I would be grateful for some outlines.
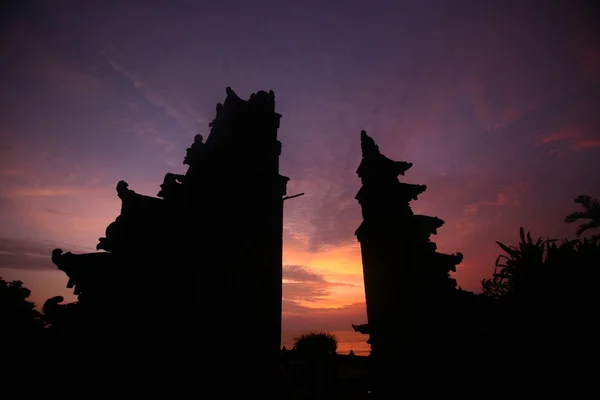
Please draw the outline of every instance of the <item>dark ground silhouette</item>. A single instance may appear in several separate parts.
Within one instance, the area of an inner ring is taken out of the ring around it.
[[[258,395],[265,398],[395,398],[417,391],[420,395],[477,394],[545,395],[584,390],[592,380],[586,366],[595,362],[596,289],[600,264],[600,241],[597,236],[569,241],[534,239],[521,228],[518,245],[497,244],[504,253],[498,258],[492,278],[483,280],[481,295],[459,289],[450,274],[462,260],[462,254],[439,254],[430,238],[445,223],[437,217],[415,215],[408,204],[427,188],[397,181],[413,164],[386,158],[364,130],[360,135],[363,158],[357,172],[363,184],[356,196],[365,219],[356,232],[362,250],[368,323],[351,327],[368,336],[373,350],[370,357],[336,355],[336,338],[326,333],[310,333],[299,338],[293,350],[280,351],[281,317],[283,204],[288,178],[279,174],[278,162],[282,147],[276,136],[281,115],[275,112],[274,93],[259,91],[244,102],[228,87],[226,101],[219,105],[207,140],[197,134],[183,162],[189,166],[185,175],[167,174],[156,198],[137,194],[123,180],[117,184],[117,194],[122,201],[121,213],[100,238],[96,253],[78,254],[55,249],[51,259],[68,277],[67,285],[78,295],[78,302],[64,305],[62,296],[47,299],[40,314],[27,299],[31,293],[18,282],[0,281],[0,329],[15,345],[4,352],[3,366],[18,379],[28,378],[37,381],[30,394],[39,389],[45,396],[73,392],[84,395],[190,395],[223,398]],[[578,235],[599,227],[598,199],[579,195],[576,200],[585,210],[566,216],[566,222],[590,220],[579,227]],[[233,345],[241,335],[248,344],[242,351]]]

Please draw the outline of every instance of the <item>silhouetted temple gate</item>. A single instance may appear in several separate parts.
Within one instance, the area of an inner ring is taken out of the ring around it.
[[[413,362],[416,357],[423,360],[430,355],[435,355],[452,345],[452,308],[456,292],[456,282],[449,275],[462,260],[462,254],[449,255],[436,252],[436,246],[429,238],[444,223],[440,218],[413,214],[409,202],[425,191],[427,186],[399,182],[397,178],[411,168],[411,163],[391,160],[380,153],[379,149],[372,138],[361,131],[362,160],[357,172],[363,184],[356,197],[361,206],[364,220],[356,232],[361,247],[368,319],[368,325],[354,326],[355,330],[369,334],[380,392],[384,391],[386,395],[399,394],[402,386],[406,386],[410,370],[418,368]]]
[[[61,249],[54,250],[52,259],[69,277],[68,287],[73,287],[80,300],[74,305],[60,305],[58,299],[51,299],[45,305],[45,312],[54,319],[56,328],[80,335],[93,335],[142,353],[149,348],[155,355],[150,365],[172,369],[177,366],[156,359],[156,355],[176,358],[187,367],[196,365],[208,379],[224,374],[231,378],[231,371],[222,370],[222,364],[240,364],[240,347],[243,343],[243,358],[252,360],[253,365],[243,371],[257,387],[271,385],[278,362],[281,330],[283,198],[289,178],[279,174],[279,158],[282,148],[277,136],[281,115],[275,112],[274,92],[259,91],[244,102],[228,87],[225,103],[217,105],[217,114],[206,142],[197,134],[184,160],[189,167],[185,175],[167,174],[157,198],[136,193],[122,180],[116,187],[122,202],[121,214],[108,227],[96,248],[104,252],[85,254],[63,254]],[[225,388],[225,393],[236,388],[234,384]]]

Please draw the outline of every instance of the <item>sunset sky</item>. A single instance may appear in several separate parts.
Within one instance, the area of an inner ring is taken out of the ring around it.
[[[287,194],[307,193],[285,203],[284,236],[284,330],[349,330],[350,324],[366,322],[360,249],[353,233],[362,220],[355,195],[361,184],[355,172],[360,160],[360,130],[365,129],[389,158],[413,162],[405,182],[428,185],[427,191],[412,205],[414,212],[438,216],[446,222],[433,239],[441,252],[463,252],[464,260],[455,276],[462,288],[478,291],[481,278],[489,277],[500,250],[495,242],[516,243],[521,224],[536,237],[574,238],[575,227],[562,223],[565,215],[578,209],[573,200],[579,193],[600,196],[600,38],[597,29],[598,13],[579,1],[340,0],[138,1],[10,1],[2,2],[0,32],[0,277],[24,281],[38,306],[53,295],[71,296],[66,277],[49,260],[53,247],[74,252],[93,252],[99,238],[121,210],[114,186],[123,178],[136,192],[155,196],[166,172],[184,173],[183,158],[196,133],[206,136],[218,102],[225,100],[225,86],[230,86],[244,99],[257,90],[275,90],[276,110],[283,115],[279,135],[282,142],[281,173],[291,178]]]

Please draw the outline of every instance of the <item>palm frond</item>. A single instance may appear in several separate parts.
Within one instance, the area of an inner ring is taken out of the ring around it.
[[[570,214],[565,217],[565,223],[570,223],[578,221],[578,220],[591,218],[591,213],[587,211],[577,211],[579,212],[574,212]]]
[[[525,241],[524,228],[522,227],[520,227],[520,235],[521,243],[524,243]]]
[[[600,200],[591,196],[587,195],[578,195],[575,200],[574,202],[582,205],[587,211],[600,208]]]
[[[592,229],[600,227],[600,222],[598,221],[590,221],[585,223],[584,223],[578,227],[577,232],[576,231],[577,236],[581,236],[584,232],[590,229]]]
[[[514,258],[518,258],[520,257],[519,250],[510,245],[510,247],[500,242],[496,241],[496,242],[502,249],[503,250],[512,257]]]

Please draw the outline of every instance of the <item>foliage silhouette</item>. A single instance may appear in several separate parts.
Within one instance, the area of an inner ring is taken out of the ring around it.
[[[520,241],[516,247],[497,242],[505,254],[498,257],[493,278],[482,281],[483,294],[489,298],[495,298],[498,304],[493,308],[495,315],[495,330],[502,337],[499,347],[513,366],[529,364],[549,375],[564,373],[559,379],[568,380],[567,373],[577,380],[575,369],[563,370],[561,364],[572,362],[581,354],[586,354],[595,341],[595,319],[590,317],[597,312],[596,286],[599,278],[600,252],[600,242],[587,239],[564,240],[559,244],[554,240],[538,238],[535,242],[521,227]]]
[[[520,286],[529,284],[543,266],[544,262],[544,256],[547,246],[554,241],[548,240],[544,241],[540,236],[534,243],[529,232],[525,235],[524,227],[520,227],[520,241],[518,246],[509,246],[497,241],[498,246],[506,253],[498,256],[495,263],[495,268],[494,279],[484,283],[484,288],[488,290],[497,291],[496,296],[499,296],[519,290]]]
[[[6,281],[0,278],[0,331],[4,335],[19,334],[28,333],[32,331],[42,329],[44,325],[42,314],[35,310],[35,304],[27,300],[32,292],[29,289],[23,286],[23,282],[19,281]]]
[[[600,261],[600,243],[587,239],[579,240],[570,240],[564,239],[560,245],[556,245],[557,239],[548,239],[544,240],[540,237],[534,242],[530,233],[525,234],[524,228],[520,227],[520,243],[516,246],[508,246],[500,242],[496,242],[506,254],[500,254],[496,260],[493,278],[482,280],[483,293],[491,297],[499,298],[510,295],[541,294],[540,290],[545,291],[547,295],[551,295],[556,291],[563,291],[559,287],[565,283],[565,279],[570,280],[581,279],[580,272],[589,265]],[[591,274],[596,271],[590,269],[587,273]]]
[[[484,279],[481,281],[482,289],[482,293],[486,296],[491,298],[498,299],[504,296],[508,291],[508,285],[505,281],[497,279]]]
[[[583,206],[584,210],[571,213],[565,217],[565,222],[570,223],[577,222],[581,220],[590,220],[583,223],[578,227],[576,234],[579,237],[588,230],[600,228],[600,200],[596,198],[586,195],[578,195],[574,201],[574,202]],[[592,240],[600,240],[600,234],[594,234],[589,238]]]
[[[337,339],[333,334],[322,332],[313,332],[301,335],[295,339],[294,349],[299,357],[310,360],[321,359],[336,354],[338,344]]]

